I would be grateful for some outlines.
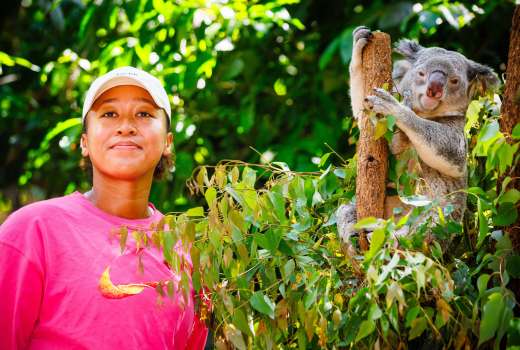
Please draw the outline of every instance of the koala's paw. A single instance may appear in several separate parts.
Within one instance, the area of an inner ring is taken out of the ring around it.
[[[354,228],[356,221],[356,209],[355,204],[351,203],[342,205],[337,209],[336,213],[338,234],[342,241],[347,243],[353,235],[357,234],[357,232]]]
[[[353,32],[353,41],[356,47],[356,48],[361,49],[372,39],[373,35],[371,31],[368,27],[364,26],[358,26]]]
[[[399,110],[400,105],[398,101],[387,91],[383,89],[379,88],[373,88],[374,95],[367,96],[364,100],[364,105],[367,110],[373,111],[380,114],[387,115],[397,115]]]

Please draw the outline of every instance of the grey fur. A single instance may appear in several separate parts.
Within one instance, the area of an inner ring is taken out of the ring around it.
[[[364,108],[383,115],[394,115],[399,130],[390,146],[392,153],[399,154],[409,147],[414,147],[420,158],[421,177],[423,181],[417,192],[438,200],[442,205],[448,203],[454,204],[453,219],[461,221],[466,203],[466,195],[459,191],[467,188],[467,142],[464,134],[465,114],[469,104],[476,93],[495,89],[500,81],[492,69],[468,59],[460,53],[437,47],[426,48],[413,41],[402,39],[395,46],[395,51],[403,55],[405,59],[395,62],[392,75],[396,89],[404,98],[402,104],[388,92],[382,89],[374,89],[372,94],[363,98],[363,83],[361,69],[361,52],[373,35],[367,27],[358,27],[353,34],[354,39],[352,58],[350,66],[350,90],[353,115],[358,119]],[[339,220],[338,230],[341,237],[346,241],[354,231],[352,223]],[[350,220],[353,204],[338,208],[338,215],[343,212]]]

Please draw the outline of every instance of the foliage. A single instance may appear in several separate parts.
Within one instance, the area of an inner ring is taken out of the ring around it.
[[[470,158],[470,207],[464,227],[448,219],[449,207],[441,208],[435,203],[416,196],[402,198],[416,208],[402,218],[385,220],[367,217],[356,225],[372,231],[370,249],[365,252],[358,251],[356,242],[340,242],[336,230],[336,210],[340,203],[352,199],[355,192],[351,184],[356,172],[352,159],[338,168],[329,164],[329,155],[322,157],[321,170],[310,173],[294,172],[283,162],[256,165],[239,162],[222,162],[214,167],[201,167],[194,175],[189,187],[206,198],[207,213],[201,206],[167,218],[166,223],[174,229],[173,238],[160,242],[168,261],[175,267],[173,242],[180,239],[192,253],[194,287],[210,297],[213,307],[213,328],[217,336],[217,349],[230,345],[237,349],[286,347],[307,348],[443,348],[466,349],[480,346],[497,348],[519,345],[519,320],[512,315],[517,302],[513,293],[508,289],[511,279],[520,277],[519,256],[513,253],[510,240],[500,229],[515,220],[520,193],[515,189],[496,192],[496,179],[505,175],[504,189],[508,181],[507,175],[520,156],[515,152],[520,142],[505,146],[505,139],[496,126],[498,107],[490,98],[480,98],[468,109],[466,131],[472,146]],[[440,212],[441,222],[435,225],[423,220],[424,214],[432,210]],[[413,229],[409,236],[399,236],[398,232],[405,224]],[[518,126],[513,136],[518,140]],[[445,254],[447,243],[451,254]]]

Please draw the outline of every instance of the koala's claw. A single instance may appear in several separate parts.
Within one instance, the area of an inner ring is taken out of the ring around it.
[[[383,89],[379,88],[373,88],[374,95],[370,95],[365,98],[364,101],[365,108],[384,115],[388,115],[390,114],[397,115],[396,110],[399,106],[399,102],[387,91]]]
[[[353,31],[353,35],[354,43],[356,43],[360,40],[364,39],[365,43],[369,41],[373,36],[373,35],[371,31],[368,27],[363,26],[359,26]]]
[[[371,110],[373,109],[374,105],[373,99],[372,97],[374,96],[366,96],[368,97],[364,98],[364,104],[366,109]]]
[[[390,102],[393,102],[395,99],[389,92],[381,88],[374,88],[373,91],[376,96],[381,98]]]

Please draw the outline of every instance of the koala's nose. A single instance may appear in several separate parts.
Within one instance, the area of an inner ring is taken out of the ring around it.
[[[440,99],[443,95],[444,87],[446,83],[447,77],[446,79],[446,74],[440,71],[433,71],[429,76],[427,89],[426,93],[428,97],[433,98]]]

